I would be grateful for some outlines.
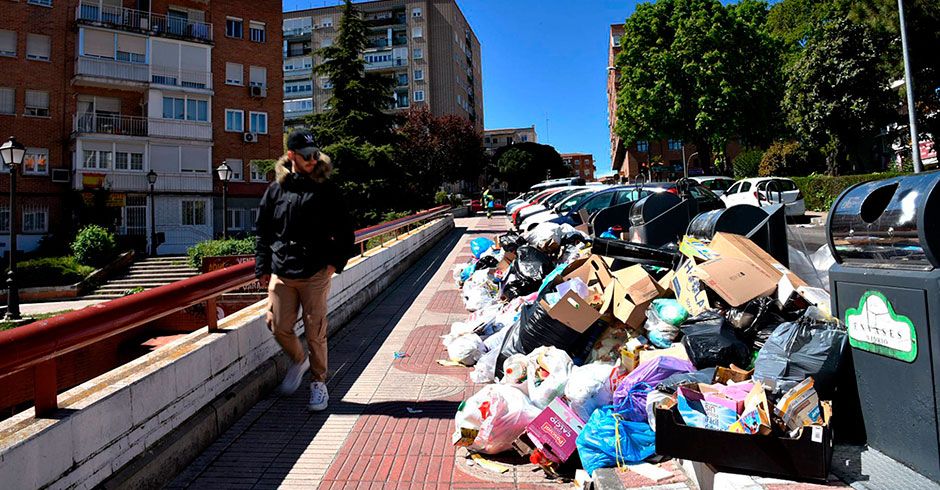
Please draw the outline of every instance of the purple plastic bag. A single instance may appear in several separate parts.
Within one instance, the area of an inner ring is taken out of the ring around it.
[[[636,422],[647,421],[646,402],[647,394],[657,385],[674,374],[694,372],[696,369],[689,361],[667,356],[661,356],[640,365],[619,382],[613,396],[613,405],[617,407],[616,411],[627,420]]]

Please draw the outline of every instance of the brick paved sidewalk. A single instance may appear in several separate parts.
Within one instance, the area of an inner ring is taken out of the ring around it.
[[[507,473],[495,474],[472,464],[450,444],[457,405],[480,388],[469,381],[467,368],[438,366],[437,360],[447,357],[439,339],[452,323],[467,316],[451,274],[455,264],[468,261],[470,240],[481,235],[491,236],[504,231],[508,222],[501,215],[490,220],[483,218],[457,219],[457,229],[439,243],[330,340],[330,407],[326,413],[310,414],[305,410],[309,391],[306,384],[292,397],[271,396],[256,405],[167,487],[172,488],[482,488],[571,488],[571,483],[561,484],[545,479],[541,471],[521,459],[508,456],[495,458],[511,467]],[[624,486],[668,489],[692,487],[673,461],[662,464],[674,477],[656,483],[630,471],[616,473]],[[770,483],[751,479],[746,488],[775,488]],[[404,352],[408,357],[396,359],[395,352]]]

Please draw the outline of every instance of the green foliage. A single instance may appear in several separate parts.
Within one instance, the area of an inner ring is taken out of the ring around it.
[[[758,176],[769,176],[802,175],[809,173],[803,169],[809,168],[809,157],[808,153],[798,142],[792,141],[779,141],[773,143],[764,153],[759,163]]]
[[[233,239],[209,240],[198,243],[187,250],[189,266],[200,269],[202,268],[202,258],[213,256],[248,255],[254,254],[255,250],[254,238]]]
[[[256,166],[261,174],[266,176],[273,172],[276,164],[277,160],[273,159],[258,159],[254,160],[250,160],[250,164]]]
[[[804,177],[791,177],[803,194],[807,209],[813,211],[828,212],[836,198],[847,188],[860,183],[902,175],[898,173],[887,172],[866,174],[842,176],[812,175]]]
[[[11,329],[27,325],[34,322],[47,319],[67,313],[74,310],[62,310],[60,311],[29,315],[28,314],[29,320],[24,322],[12,321],[4,321],[0,322],[0,331]]]
[[[530,142],[526,142],[503,147],[497,150],[493,157],[496,171],[500,180],[507,182],[510,190],[526,190],[533,185],[548,178],[559,178],[569,176],[571,171],[566,165],[554,147]]]
[[[33,259],[17,263],[17,285],[22,288],[35,287],[60,286],[70,285],[80,282],[96,269],[91,266],[81,264],[74,256],[66,256],[62,257],[49,257]]]
[[[434,200],[435,204],[439,206],[439,205],[450,204],[450,195],[446,192],[440,189],[435,195]]]
[[[763,151],[759,149],[750,149],[742,152],[735,157],[732,163],[735,178],[740,179],[754,177],[758,176],[758,169],[763,155]]]
[[[145,288],[140,286],[136,286],[138,287],[130,288],[122,292],[122,296],[127,296],[141,292],[145,291]]]
[[[71,250],[76,260],[81,264],[98,267],[106,265],[114,258],[116,250],[116,246],[114,234],[99,225],[88,225],[80,230],[77,234],[71,245]]]

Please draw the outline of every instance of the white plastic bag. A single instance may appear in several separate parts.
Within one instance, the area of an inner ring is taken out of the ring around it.
[[[492,383],[495,381],[495,369],[499,354],[499,349],[493,349],[486,352],[478,361],[469,376],[472,382],[479,384]]]
[[[652,390],[647,394],[646,407],[648,422],[653,431],[656,431],[655,414],[655,410],[657,403],[669,399],[670,395],[657,390]]]
[[[453,337],[449,335],[444,337],[444,344],[447,350],[449,359],[467,366],[473,366],[482,356],[485,348],[483,342],[478,335],[471,333]]]
[[[485,385],[481,390],[466,400],[461,406],[455,417],[456,430],[453,441],[459,441],[463,435],[460,429],[467,429],[469,433],[478,431],[468,449],[486,454],[497,454],[511,448],[511,444],[524,432],[526,427],[540,412],[521,391],[511,387],[497,384]]]
[[[497,381],[501,384],[512,387],[528,395],[527,374],[527,368],[528,362],[525,354],[514,354],[503,361],[503,377]]]
[[[610,377],[615,364],[599,363],[593,363],[573,368],[566,384],[564,393],[571,407],[583,421],[587,421],[596,408],[611,404],[613,395]]]
[[[549,222],[542,222],[524,236],[525,240],[532,246],[543,252],[552,253],[560,248],[562,239],[561,228],[558,224]]]
[[[499,292],[498,286],[489,279],[487,271],[481,270],[474,273],[464,284],[462,289],[464,302],[467,309],[472,312],[483,309],[497,302],[497,296]]]
[[[559,231],[560,236],[562,240],[568,239],[574,235],[575,236],[579,237],[582,241],[587,242],[591,240],[590,236],[583,232],[576,229],[571,225],[567,223],[565,223],[560,226]]]
[[[543,409],[554,399],[563,394],[573,365],[571,358],[567,353],[554,347],[547,347],[543,346],[535,350],[527,356],[527,373],[526,380],[529,396],[533,404]]]

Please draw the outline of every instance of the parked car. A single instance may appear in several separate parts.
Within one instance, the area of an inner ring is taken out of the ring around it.
[[[475,199],[471,201],[471,210],[473,213],[486,211],[480,199]],[[493,210],[496,211],[504,210],[506,208],[503,204],[501,199],[494,197],[494,205]]]
[[[707,189],[714,193],[717,197],[723,195],[728,188],[735,183],[735,180],[729,177],[721,176],[695,176],[690,178],[690,179],[697,182]]]
[[[518,207],[511,215],[511,223],[516,226],[526,218],[532,215],[551,208],[567,197],[576,192],[586,188],[580,187],[566,187],[562,188],[557,192],[541,200],[540,202]]]
[[[523,196],[528,196],[523,200],[515,202],[511,208],[507,206],[507,213],[512,213],[523,207],[537,203],[551,195],[558,192],[561,188],[551,188],[549,189],[544,189],[540,191],[531,191]]]
[[[552,221],[559,217],[575,213],[582,208],[582,202],[590,201],[589,213],[614,205],[610,203],[617,201],[616,197],[606,194],[616,189],[624,189],[635,190],[635,186],[624,187],[592,186],[573,193],[552,208],[540,211],[528,217],[518,225],[518,229],[524,232],[529,231],[542,222]]]
[[[772,177],[742,179],[730,187],[721,198],[727,206],[746,204],[761,206],[783,202],[787,216],[802,216],[806,212],[804,197],[794,181],[786,178]]]
[[[531,198],[541,191],[530,191],[522,194],[506,203],[506,209],[508,213],[513,212],[518,206],[527,204]]]

